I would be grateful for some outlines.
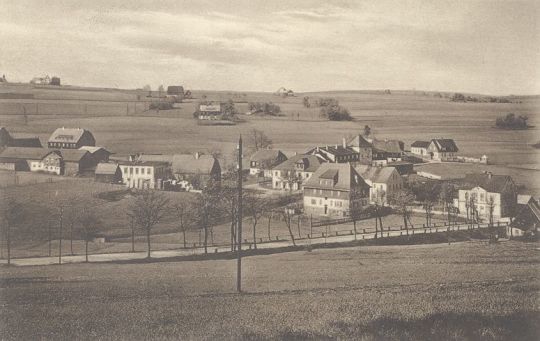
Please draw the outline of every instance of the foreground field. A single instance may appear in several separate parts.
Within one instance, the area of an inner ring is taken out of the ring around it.
[[[536,270],[540,261],[537,245],[512,242],[489,245],[485,242],[467,242],[450,245],[429,245],[401,247],[363,247],[251,257],[244,260],[244,295],[234,294],[234,260],[131,264],[92,264],[1,269],[1,339],[88,339],[93,338],[116,339],[299,339],[381,339],[532,340],[540,333],[538,302],[539,284]]]

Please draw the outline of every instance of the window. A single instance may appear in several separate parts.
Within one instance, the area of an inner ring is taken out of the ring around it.
[[[311,199],[311,204],[314,205],[316,204],[316,199]]]
[[[480,193],[480,200],[484,200],[484,193]]]
[[[134,174],[133,173],[133,168],[131,167],[130,166],[129,171],[130,175]]]

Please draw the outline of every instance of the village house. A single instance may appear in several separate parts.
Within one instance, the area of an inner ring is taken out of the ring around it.
[[[95,164],[102,163],[107,163],[109,160],[109,158],[112,153],[104,148],[105,147],[89,146],[83,146],[78,149],[81,150],[88,151],[94,160]]]
[[[63,166],[63,170],[61,174],[68,176],[83,175],[94,171],[97,164],[93,157],[88,151],[82,150],[64,149],[59,151],[62,158]]]
[[[374,139],[371,141],[372,145],[372,166],[386,166],[388,163],[393,162],[402,161],[402,158],[404,150],[404,144],[402,141],[385,139],[383,140]]]
[[[358,160],[360,164],[371,165],[372,161],[372,155],[373,147],[371,143],[365,138],[359,134],[349,141],[347,145],[358,154]]]
[[[518,195],[517,200],[516,214],[515,217],[507,227],[507,236],[511,238],[516,237],[520,237],[528,235],[531,236],[538,237],[538,231],[540,227],[540,206],[539,202],[529,195]]]
[[[414,165],[412,162],[402,161],[395,161],[393,162],[388,162],[386,166],[387,167],[392,167],[396,168],[396,169],[401,176],[405,176],[414,173]]]
[[[40,162],[45,156],[51,152],[51,151],[45,148],[37,148],[15,147],[6,147],[0,154],[0,168],[5,169],[20,171],[31,171],[33,163]]]
[[[423,158],[428,158],[428,148],[431,142],[427,141],[416,141],[411,144],[411,153],[418,155]]]
[[[354,169],[349,163],[323,163],[317,170],[304,184],[303,196],[304,210],[305,214],[309,214],[340,217],[346,217],[354,210],[361,210],[368,205],[370,187]]]
[[[453,161],[456,157],[459,150],[454,140],[452,139],[432,139],[427,149],[429,159],[439,161]]]
[[[319,167],[322,162],[317,156],[313,155],[301,154],[303,155],[295,155],[271,169],[272,183],[272,187],[276,189],[297,190],[302,189],[302,185],[306,180],[310,178]]]
[[[51,81],[51,79],[48,74],[43,77],[34,77],[30,82],[31,84],[40,85],[49,85]]]
[[[122,182],[122,171],[117,163],[98,163],[96,167],[95,174],[95,181],[97,182],[117,184]]]
[[[4,127],[0,127],[0,148],[5,147],[30,147],[41,148],[42,146],[40,139],[36,136],[27,136],[20,134],[15,134],[11,133]]]
[[[352,148],[347,146],[344,138],[342,144],[320,146],[309,150],[306,154],[314,155],[325,162],[336,163],[340,163],[359,162],[359,153]]]
[[[198,112],[197,112],[199,121],[200,120],[221,120],[223,116],[221,105],[220,103],[215,103],[217,104],[203,104],[199,105]]]
[[[203,189],[211,183],[216,184],[220,184],[221,180],[221,167],[219,161],[214,156],[197,153],[191,154],[174,154],[172,160],[172,171],[176,180],[180,182],[187,189]]]
[[[42,172],[59,175],[62,175],[64,170],[64,163],[61,155],[59,151],[51,151],[40,160],[38,161],[31,161],[31,172]]]
[[[119,164],[122,174],[122,181],[128,188],[145,189],[163,189],[163,181],[167,180],[171,178],[170,166],[167,162],[149,161],[120,161]]]
[[[84,146],[95,146],[96,142],[94,137],[91,132],[85,129],[77,128],[68,128],[62,127],[56,129],[50,137],[48,141],[48,147],[52,149],[58,148],[59,149],[78,149]]]
[[[359,165],[354,168],[362,177],[369,186],[371,186],[370,191],[370,202],[384,205],[388,202],[388,198],[390,198],[396,193],[403,189],[404,185],[403,179],[395,167],[376,167],[363,165]]]
[[[271,169],[276,166],[287,160],[287,156],[279,150],[271,149],[261,149],[252,154],[249,159],[249,171],[250,175],[254,175],[263,176],[266,178],[272,177],[272,173]]]
[[[458,191],[458,198],[454,199],[454,206],[457,207],[461,216],[467,216],[467,211],[469,211],[469,216],[475,216],[484,221],[489,221],[490,217],[495,221],[508,221],[515,213],[517,198],[517,191],[515,183],[510,176],[504,175],[494,175],[489,172],[484,173],[467,174],[462,181],[463,184]]]

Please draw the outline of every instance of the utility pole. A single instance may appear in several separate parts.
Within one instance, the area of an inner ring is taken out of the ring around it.
[[[237,238],[238,242],[237,251],[237,290],[240,294],[241,290],[241,269],[242,235],[242,174],[242,139],[240,135],[238,145],[238,206],[237,215],[238,219],[237,224]]]

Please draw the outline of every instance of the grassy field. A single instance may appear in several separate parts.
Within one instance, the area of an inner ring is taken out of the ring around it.
[[[235,261],[229,260],[145,263],[137,264],[84,264],[42,267],[0,268],[1,339],[115,339],[135,340],[150,339],[342,339],[371,340],[392,339],[437,340],[535,340],[540,332],[538,265],[540,261],[537,244],[505,242],[490,246],[485,242],[464,242],[452,244],[387,247],[379,246],[297,252],[268,256],[255,256],[244,259],[243,294],[234,294]]]

